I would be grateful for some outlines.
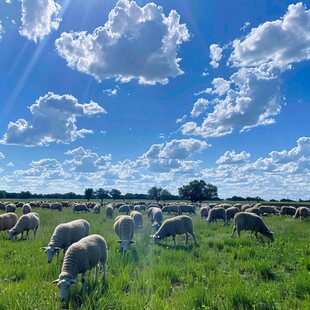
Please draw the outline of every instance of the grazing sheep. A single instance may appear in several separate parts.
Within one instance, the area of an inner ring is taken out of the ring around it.
[[[171,236],[172,236],[174,242],[174,246],[176,246],[176,243],[175,238],[177,234],[184,234],[186,235],[185,239],[185,243],[189,242],[188,241],[188,234],[190,234],[193,238],[196,245],[198,246],[193,228],[192,220],[189,216],[183,215],[179,216],[177,216],[172,218],[166,219],[155,234],[150,236],[150,237],[154,239],[154,241],[163,239],[165,238],[166,240],[165,245],[167,242],[167,238]]]
[[[46,252],[48,259],[48,263],[51,263],[53,258],[55,255],[59,256],[59,250],[63,249],[64,254],[70,245],[89,235],[89,231],[90,227],[89,223],[83,219],[79,219],[70,222],[59,224],[55,229],[52,235],[49,244],[45,247],[41,247]]]
[[[100,205],[98,204],[96,204],[93,209],[94,214],[100,214]]]
[[[134,205],[133,209],[134,211],[138,211],[141,212],[141,206],[139,205]]]
[[[203,206],[202,206],[200,210],[200,215],[202,219],[207,218],[209,214],[210,209],[209,206],[205,206],[207,205]]]
[[[280,210],[280,215],[284,216],[286,215],[290,215],[294,216],[296,211],[296,208],[291,206],[282,206]]]
[[[195,207],[191,205],[182,205],[178,206],[178,214],[181,215],[184,213],[188,213],[189,215],[192,214],[196,214],[195,209]]]
[[[108,205],[106,208],[106,218],[114,218],[114,210],[112,206]]]
[[[125,251],[129,250],[131,244],[135,242],[132,239],[134,235],[134,221],[132,217],[127,215],[120,215],[115,219],[114,228],[115,233],[117,234],[120,239],[118,241],[121,245],[120,251],[123,252],[127,252]]]
[[[299,207],[296,209],[295,216],[294,214],[293,218],[300,218],[300,220],[301,220],[310,216],[310,212],[308,208],[306,207]]]
[[[63,263],[62,267],[61,272],[58,279],[53,281],[52,284],[57,284],[60,290],[60,298],[62,301],[66,299],[69,287],[73,284],[79,284],[75,279],[80,272],[82,275],[82,284],[84,289],[85,281],[85,273],[95,267],[95,283],[98,279],[99,265],[100,262],[103,267],[104,275],[104,282],[106,279],[106,265],[108,252],[107,249],[107,244],[104,238],[99,235],[94,234],[83,238],[77,242],[71,245],[66,252]]]
[[[54,210],[63,211],[63,206],[62,204],[57,202],[58,203],[52,203],[50,207],[51,210]]]
[[[152,226],[156,231],[159,228],[162,223],[163,219],[163,213],[161,209],[157,207],[153,207],[149,209],[150,211],[150,217],[152,224],[153,222]]]
[[[16,208],[22,208],[24,205],[24,203],[22,202],[16,202],[15,204]]]
[[[222,219],[226,225],[227,223],[227,221],[225,209],[222,207],[213,207],[209,212],[209,214],[207,220],[208,224],[215,221],[216,223],[217,221],[217,219]]]
[[[73,206],[72,209],[73,213],[78,212],[78,213],[81,212],[86,212],[84,213],[90,212],[89,208],[86,208],[88,207],[84,204],[77,204]]]
[[[48,202],[44,202],[41,204],[41,208],[43,209],[47,208],[45,209],[50,209],[51,208],[51,204]]]
[[[240,209],[241,212],[245,212],[245,210],[251,207],[253,207],[249,204],[244,204],[246,205],[242,205]]]
[[[235,215],[235,214],[239,212],[239,209],[236,207],[230,207],[225,210],[227,223],[230,219],[233,219]]]
[[[31,206],[30,205],[26,203],[27,204],[24,204],[22,208],[22,212],[23,214],[27,214],[31,212],[32,210]]]
[[[12,212],[13,213],[17,212],[16,211],[16,205],[12,203],[10,203],[6,205],[6,213]]]
[[[267,214],[273,214],[280,215],[280,212],[275,208],[277,207],[271,206],[259,206],[260,215],[261,213],[262,215],[266,213]]]
[[[1,215],[0,216],[0,231],[10,230],[13,226],[14,227],[17,222],[18,218],[16,214],[14,213],[5,213]]]
[[[137,229],[141,229],[143,226],[143,217],[141,213],[141,212],[134,210],[130,213],[131,218],[132,217],[133,218],[135,227]]]
[[[251,213],[259,215],[261,215],[261,212],[259,208],[255,206],[248,208],[243,212]]]
[[[272,241],[274,241],[273,233],[266,225],[260,216],[257,215],[252,213],[240,212],[235,215],[234,220],[234,225],[232,233],[232,238],[236,230],[238,235],[240,238],[240,231],[245,230],[250,230],[251,232],[251,236],[254,230],[256,238],[258,232],[267,237]]]
[[[9,230],[8,235],[8,239],[10,240],[15,236],[21,233],[21,239],[23,236],[24,231],[26,231],[26,236],[28,237],[29,230],[33,230],[34,234],[35,237],[38,229],[40,221],[39,220],[39,216],[37,213],[31,212],[32,213],[25,214],[20,217],[14,227]]]
[[[123,205],[119,207],[118,212],[121,213],[126,213],[124,214],[128,215],[130,211],[130,206],[128,205]]]
[[[40,206],[38,202],[31,202],[29,203],[33,210],[34,207],[35,208],[36,208]]]
[[[0,203],[0,210],[1,210],[5,211],[6,207],[6,204],[1,202]]]

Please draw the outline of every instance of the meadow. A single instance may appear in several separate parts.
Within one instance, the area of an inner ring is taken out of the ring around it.
[[[118,238],[113,230],[114,219],[106,219],[104,209],[97,215],[92,213],[84,214],[73,214],[70,207],[61,212],[44,209],[34,209],[40,216],[41,223],[36,239],[30,231],[29,238],[20,240],[20,236],[12,241],[7,241],[7,232],[0,232],[0,310],[27,309],[153,309],[256,309],[310,309],[310,220],[301,221],[288,216],[284,218],[277,216],[264,217],[264,221],[274,233],[275,240],[272,244],[264,236],[257,239],[246,232],[241,232],[241,237],[231,237],[232,225],[224,226],[221,221],[209,225],[199,217],[199,212],[192,218],[199,247],[196,247],[190,238],[188,245],[184,245],[184,236],[177,236],[177,245],[175,249],[171,237],[165,247],[164,241],[155,246],[149,236],[154,232],[144,211],[144,228],[135,234],[135,243],[127,254],[119,254]],[[81,284],[71,286],[67,300],[62,303],[59,299],[59,290],[57,286],[50,283],[59,276],[63,255],[61,251],[58,263],[55,258],[51,264],[47,264],[47,256],[41,248],[47,244],[57,224],[79,218],[83,218],[89,221],[92,233],[100,234],[106,239],[108,247],[107,281],[103,282],[101,273],[98,284],[94,284],[94,270],[87,273],[86,280],[87,287],[86,292],[82,292]],[[21,210],[17,208],[17,214],[21,216]]]

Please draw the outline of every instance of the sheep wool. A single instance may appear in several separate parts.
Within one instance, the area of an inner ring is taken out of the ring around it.
[[[274,241],[273,233],[267,226],[264,222],[261,217],[253,213],[242,212],[235,214],[234,221],[234,225],[232,233],[232,238],[236,230],[238,235],[240,238],[240,231],[245,230],[250,230],[251,234],[251,236],[253,231],[255,232],[256,238],[258,232],[267,237],[272,241]]]
[[[31,206],[28,204],[24,204],[22,207],[22,212],[23,214],[27,214],[31,212],[32,210]]]
[[[141,213],[141,212],[135,210],[131,212],[130,215],[133,218],[135,227],[137,229],[141,229],[143,226],[143,217]]]
[[[117,235],[120,239],[118,241],[121,245],[120,251],[125,252],[129,250],[131,244],[135,242],[132,239],[134,235],[134,221],[132,217],[130,216],[124,215],[120,215],[122,216],[118,216],[115,220],[114,226],[114,230]]]
[[[227,220],[226,215],[225,208],[221,207],[214,207],[216,208],[212,208],[209,212],[207,220],[208,224],[209,224],[214,221],[217,222],[217,219],[221,219],[223,220],[225,224],[227,224]]]
[[[27,237],[28,237],[29,230],[33,230],[34,234],[35,237],[38,229],[40,221],[39,220],[39,216],[37,213],[31,212],[32,213],[25,214],[20,217],[14,227],[9,230],[8,235],[8,239],[10,240],[15,236],[21,233],[21,239],[23,236],[24,231],[26,231]]]
[[[55,229],[52,235],[49,243],[47,247],[42,248],[46,252],[48,259],[48,263],[51,263],[55,253],[58,257],[60,249],[63,249],[64,255],[70,245],[89,235],[90,226],[88,221],[83,219],[79,219],[70,222],[59,224]]]
[[[106,240],[102,236],[95,234],[83,238],[77,242],[71,245],[66,252],[63,263],[62,267],[61,272],[58,279],[53,281],[52,284],[57,284],[60,290],[60,299],[63,300],[66,298],[70,285],[79,283],[75,279],[78,274],[82,273],[82,282],[84,287],[85,277],[85,273],[89,270],[96,268],[95,279],[96,283],[98,279],[99,263],[103,266],[104,276],[104,282],[106,279],[106,265],[108,253]]]
[[[86,212],[84,213],[90,212],[89,208],[84,204],[78,204],[74,205],[72,209],[73,213],[78,212]]]
[[[13,226],[14,227],[17,222],[18,218],[16,214],[14,213],[7,213],[0,215],[0,231],[10,230]]]
[[[172,236],[174,242],[174,246],[176,246],[176,243],[175,238],[177,234],[184,234],[186,235],[185,239],[185,243],[189,242],[188,241],[188,237],[189,233],[192,236],[196,246],[198,246],[198,244],[196,240],[196,236],[193,230],[193,226],[192,219],[188,216],[184,215],[180,215],[172,218],[166,219],[163,223],[159,229],[155,234],[150,236],[150,237],[154,239],[154,241],[159,240],[166,238],[166,244],[167,242],[167,238],[171,236]]]

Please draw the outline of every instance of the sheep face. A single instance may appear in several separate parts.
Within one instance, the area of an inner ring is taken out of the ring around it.
[[[15,236],[17,235],[16,231],[12,229],[8,231],[8,240],[10,240]]]
[[[152,238],[154,242],[154,244],[157,244],[160,239],[161,239],[160,236],[159,236],[155,234],[154,235],[150,235],[150,238]]]
[[[273,232],[269,230],[265,232],[265,236],[268,237],[273,243],[274,239]]]
[[[52,282],[52,284],[57,284],[60,290],[60,291],[59,295],[62,302],[63,301],[66,299],[68,293],[69,287],[73,284],[78,284],[78,282],[76,280],[67,278],[65,279],[58,279]]]
[[[57,247],[47,246],[49,247],[44,247],[41,249],[45,250],[46,255],[47,253],[48,263],[51,263],[53,258],[55,255],[55,254],[59,255],[58,254],[60,250],[60,249],[61,248]]]
[[[135,242],[136,241],[130,240],[118,240],[117,242],[121,244],[120,252],[125,252],[129,250],[131,244]]]

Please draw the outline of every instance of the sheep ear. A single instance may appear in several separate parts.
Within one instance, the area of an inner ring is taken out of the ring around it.
[[[47,248],[48,247],[41,247],[41,249],[45,251]]]
[[[55,252],[56,251],[60,251],[62,249],[59,247],[54,247]]]
[[[117,240],[118,243],[122,243],[122,240]]]
[[[128,242],[131,244],[135,243],[135,241],[131,240]]]
[[[69,282],[73,284],[79,284],[78,281],[77,281],[74,279],[70,279]]]
[[[52,281],[51,284],[58,284],[59,280],[59,279]]]
[[[154,238],[155,235],[150,235],[150,238]]]

